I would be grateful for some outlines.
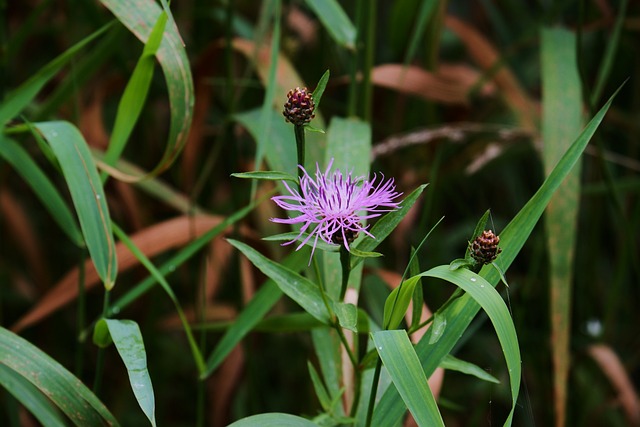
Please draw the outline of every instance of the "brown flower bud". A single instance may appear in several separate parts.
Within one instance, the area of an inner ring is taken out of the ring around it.
[[[470,256],[479,264],[488,264],[495,260],[502,249],[498,247],[500,239],[499,236],[495,235],[491,230],[485,231],[470,243]]]
[[[306,88],[298,88],[288,91],[287,97],[287,101],[284,105],[283,114],[287,121],[299,126],[309,123],[315,116],[314,112],[315,106],[312,95]]]

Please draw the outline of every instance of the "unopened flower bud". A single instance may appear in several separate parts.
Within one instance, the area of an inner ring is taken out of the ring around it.
[[[287,121],[299,126],[309,123],[315,116],[314,112],[315,106],[312,95],[306,88],[298,88],[288,91],[287,97],[287,101],[284,105],[283,114]]]
[[[499,236],[495,235],[491,230],[485,231],[470,243],[470,256],[479,264],[488,264],[495,260],[502,249],[498,247],[500,239]]]

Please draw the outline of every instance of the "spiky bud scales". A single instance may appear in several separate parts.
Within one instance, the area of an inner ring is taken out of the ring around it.
[[[298,88],[289,91],[287,95],[287,101],[284,105],[283,114],[287,121],[299,126],[309,123],[315,116],[314,112],[315,106],[312,94],[305,88],[296,87]]]
[[[502,249],[498,247],[500,240],[499,236],[495,235],[492,230],[486,230],[470,243],[470,256],[479,264],[489,264],[495,260]]]

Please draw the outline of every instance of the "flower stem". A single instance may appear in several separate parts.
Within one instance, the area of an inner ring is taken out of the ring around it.
[[[305,134],[304,125],[294,125],[294,129],[296,142],[297,152],[297,157],[298,165],[305,167]],[[298,168],[298,179],[302,178],[303,174],[303,170],[300,168]]]
[[[378,358],[377,361],[372,382],[372,386],[368,405],[365,426],[370,427],[371,425],[373,412],[375,404],[376,395],[382,367],[382,362],[380,358]]]
[[[340,250],[340,258],[342,270],[342,282],[340,296],[339,301],[343,301],[345,297],[349,279],[350,271],[350,254],[344,245],[341,245]]]

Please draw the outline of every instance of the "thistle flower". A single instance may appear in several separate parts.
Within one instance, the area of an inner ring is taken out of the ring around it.
[[[287,95],[287,101],[284,105],[283,114],[287,121],[299,126],[309,123],[315,116],[314,112],[315,106],[312,95],[307,88],[303,88],[297,87],[297,88],[289,91]]]
[[[502,250],[502,249],[498,247],[500,240],[499,236],[495,235],[492,230],[486,230],[470,243],[470,256],[479,264],[489,264],[496,259],[498,255]]]
[[[402,194],[396,192],[393,178],[385,182],[383,175],[379,180],[375,174],[371,182],[364,177],[354,178],[351,173],[345,176],[338,169],[331,173],[332,159],[324,173],[317,166],[315,180],[300,166],[303,174],[300,180],[300,192],[283,182],[290,195],[275,196],[271,199],[284,210],[297,211],[301,214],[293,218],[271,218],[273,222],[288,224],[302,224],[299,235],[293,240],[284,244],[290,244],[301,239],[307,231],[308,233],[295,250],[298,250],[313,238],[312,257],[319,238],[329,244],[344,245],[347,250],[359,233],[374,237],[362,223],[363,220],[380,216],[384,212],[388,212],[399,208],[399,202],[393,201]]]

